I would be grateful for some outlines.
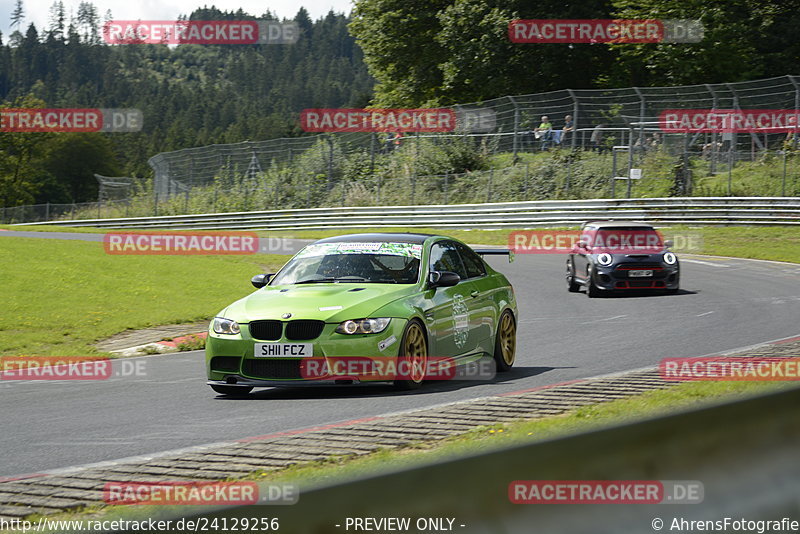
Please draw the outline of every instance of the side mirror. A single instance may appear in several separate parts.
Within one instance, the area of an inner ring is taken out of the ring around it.
[[[428,288],[445,287],[451,287],[457,285],[461,280],[460,276],[454,272],[444,271],[432,271],[429,275],[429,281]]]
[[[674,246],[674,241],[669,239],[664,241],[664,247],[666,248],[670,248]]]
[[[256,275],[251,279],[251,283],[254,287],[259,288],[266,286],[269,282],[271,278],[276,273],[270,273],[268,274],[260,274]]]
[[[585,241],[578,241],[577,244],[577,248],[584,250],[588,249],[588,243]]]

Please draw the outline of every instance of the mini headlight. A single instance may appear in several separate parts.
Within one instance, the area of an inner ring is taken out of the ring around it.
[[[611,254],[606,253],[602,253],[597,256],[597,260],[600,265],[606,266],[610,265],[613,261]]]
[[[663,259],[666,264],[673,265],[677,262],[677,258],[675,254],[671,252],[667,252],[663,255]]]
[[[336,332],[349,335],[356,334],[368,334],[379,333],[386,329],[390,322],[390,318],[363,318],[365,319],[348,320],[343,322],[336,328]]]
[[[240,327],[238,323],[233,320],[220,317],[215,317],[213,321],[213,331],[218,334],[235,335],[240,333]]]

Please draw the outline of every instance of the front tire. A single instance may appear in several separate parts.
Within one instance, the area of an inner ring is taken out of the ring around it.
[[[418,320],[412,320],[406,327],[402,338],[399,357],[398,358],[398,369],[409,370],[407,374],[408,378],[399,379],[394,381],[394,386],[399,389],[405,390],[420,389],[426,373],[428,362],[428,348],[427,339],[423,325]]]
[[[509,310],[505,310],[502,314],[498,323],[494,354],[494,359],[496,366],[497,372],[506,372],[511,369],[515,361],[516,337],[516,325],[513,313]]]
[[[211,385],[212,390],[220,394],[233,397],[239,397],[244,396],[250,393],[253,389],[253,387],[241,386],[231,386],[215,385]]]
[[[579,292],[581,285],[575,281],[575,271],[571,261],[567,259],[566,270],[566,281],[568,288],[568,292]]]
[[[606,291],[603,290],[596,286],[593,280],[592,274],[589,272],[587,283],[587,290],[586,290],[588,298],[597,298],[602,297],[606,295]]]

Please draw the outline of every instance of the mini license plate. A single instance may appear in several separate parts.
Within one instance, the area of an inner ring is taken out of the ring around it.
[[[653,271],[651,270],[630,270],[629,272],[629,276],[632,277],[649,277],[653,275]]]
[[[259,358],[309,358],[313,356],[313,344],[309,343],[256,343],[254,347],[254,357]]]

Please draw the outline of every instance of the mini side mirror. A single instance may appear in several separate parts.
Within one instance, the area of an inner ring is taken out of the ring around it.
[[[271,273],[267,274],[259,274],[254,276],[251,280],[251,284],[255,287],[260,289],[268,284],[271,278],[276,273]]]
[[[664,241],[664,247],[666,248],[670,248],[674,246],[674,241],[669,239]]]

